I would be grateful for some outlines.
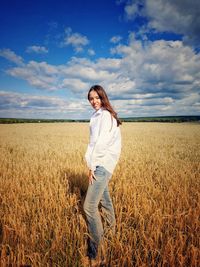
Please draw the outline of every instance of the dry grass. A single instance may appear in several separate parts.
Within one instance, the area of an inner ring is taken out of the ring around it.
[[[87,187],[87,172],[84,157],[89,135],[88,124],[80,124],[58,123],[54,124],[24,124],[0,125],[0,146],[1,152],[0,165],[0,266],[65,266],[70,267],[81,266],[81,255],[85,250],[85,243],[87,230],[82,213],[82,203]],[[194,124],[124,123],[122,127],[123,147],[121,157],[110,183],[110,190],[116,212],[117,226],[116,236],[106,239],[106,246],[108,266],[199,266],[199,226],[200,204],[199,198],[200,192],[200,125]]]

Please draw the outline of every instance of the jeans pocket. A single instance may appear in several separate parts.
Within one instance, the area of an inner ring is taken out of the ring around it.
[[[104,167],[102,166],[96,166],[96,170],[94,172],[95,176],[98,176],[96,177],[100,176],[101,177],[106,175],[106,171]]]

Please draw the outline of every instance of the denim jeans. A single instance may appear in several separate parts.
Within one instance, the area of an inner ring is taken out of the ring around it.
[[[109,227],[114,231],[115,225],[115,216],[112,201],[110,197],[108,186],[109,181],[112,175],[102,166],[97,166],[94,172],[96,179],[93,180],[93,184],[89,184],[84,204],[84,209],[87,219],[89,234],[88,242],[88,246],[87,257],[95,259],[97,255],[99,246],[102,240],[104,232],[100,214],[98,208],[99,203],[101,204],[103,212],[105,213],[105,218]]]

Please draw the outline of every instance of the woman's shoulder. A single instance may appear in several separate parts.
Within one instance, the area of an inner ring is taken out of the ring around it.
[[[107,109],[103,109],[102,112],[103,117],[108,118],[112,117],[112,115]]]
[[[117,122],[115,118],[113,116],[108,110],[104,109],[103,108],[102,114],[103,112],[102,116],[104,120],[108,120],[107,121],[112,123],[112,121],[114,121],[116,125]]]
[[[111,114],[107,109],[103,108],[102,111],[102,113],[107,114]]]

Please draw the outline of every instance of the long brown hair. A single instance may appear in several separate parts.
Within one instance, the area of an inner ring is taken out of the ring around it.
[[[117,114],[112,107],[110,103],[107,95],[105,91],[102,86],[98,85],[95,85],[91,87],[88,93],[88,100],[91,100],[89,99],[90,93],[91,91],[95,91],[98,95],[101,101],[102,107],[110,112],[112,116],[116,119],[117,123],[117,126],[121,125],[122,123],[117,116]]]

